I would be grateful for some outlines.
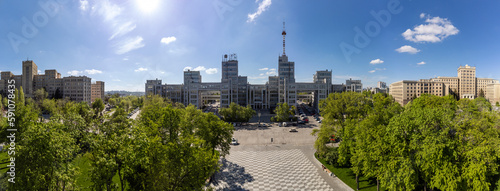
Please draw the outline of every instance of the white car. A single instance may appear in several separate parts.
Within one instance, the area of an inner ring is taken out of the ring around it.
[[[239,144],[237,140],[238,139],[232,138],[232,140],[231,144],[234,145],[238,145]]]

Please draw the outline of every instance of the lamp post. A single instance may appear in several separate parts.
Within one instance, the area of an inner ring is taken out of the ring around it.
[[[260,120],[261,115],[261,111],[259,109],[258,113],[259,121],[259,125],[260,127],[260,123],[261,119]]]

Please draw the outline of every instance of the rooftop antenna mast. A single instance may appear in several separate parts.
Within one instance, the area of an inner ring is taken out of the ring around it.
[[[285,21],[283,21],[283,29],[282,33],[283,37],[283,55],[287,55],[285,53],[285,38],[286,34],[285,27]]]

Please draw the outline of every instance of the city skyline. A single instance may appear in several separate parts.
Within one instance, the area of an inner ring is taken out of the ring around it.
[[[221,80],[220,62],[221,56],[228,53],[237,53],[241,76],[248,76],[248,82],[255,84],[264,84],[270,76],[277,75],[277,58],[282,51],[281,37],[282,21],[286,20],[286,53],[296,64],[296,81],[310,82],[315,70],[332,70],[332,84],[339,84],[350,78],[362,80],[364,87],[376,87],[378,80],[388,84],[407,79],[422,79],[440,76],[455,76],[455,71],[447,69],[467,64],[477,67],[477,77],[500,79],[498,60],[500,56],[495,53],[499,46],[499,40],[490,37],[500,32],[500,26],[494,19],[498,14],[495,9],[499,3],[479,4],[472,2],[458,1],[451,6],[447,3],[428,1],[423,2],[407,1],[367,2],[356,1],[342,2],[318,2],[306,4],[295,1],[228,1],[222,0],[185,2],[149,0],[149,6],[141,1],[89,1],[42,1],[35,3],[0,1],[1,21],[7,26],[1,29],[0,52],[1,71],[10,71],[16,74],[21,73],[19,64],[28,57],[43,69],[58,69],[63,76],[83,75],[106,82],[106,90],[144,91],[144,80],[158,78],[169,84],[182,84],[182,71],[186,69],[200,70],[204,82],[216,82]],[[367,35],[369,43],[356,45],[357,28]],[[22,33],[25,25],[32,25],[37,31],[27,35]],[[354,51],[350,56],[341,50],[351,46],[348,50]],[[56,2],[57,12],[50,5],[45,2]],[[381,29],[372,33],[366,31],[366,25],[370,30]],[[383,13],[389,13],[390,19],[385,18]],[[462,14],[465,9],[470,14]]]

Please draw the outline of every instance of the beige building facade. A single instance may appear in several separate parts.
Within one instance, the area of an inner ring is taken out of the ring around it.
[[[417,81],[407,80],[396,82],[390,85],[390,89],[389,94],[393,96],[398,103],[405,105],[415,98],[423,94],[430,94],[438,96],[443,96],[452,95],[462,99],[474,99],[480,96],[484,96],[488,100],[493,103],[492,100],[500,99],[500,94],[496,94],[494,93],[496,85],[500,81],[489,78],[476,78],[476,68],[467,65],[465,66],[460,66],[457,70],[458,77],[440,77],[428,79],[422,79]]]
[[[98,98],[99,98],[104,101],[105,91],[104,92],[105,83],[102,81],[96,81],[96,83],[92,83],[91,86],[91,102],[93,102]]]
[[[96,88],[94,92],[92,92],[91,78],[84,76],[79,76],[61,77],[61,74],[54,69],[50,70],[45,70],[45,74],[38,74],[38,66],[31,60],[22,61],[22,75],[15,75],[8,71],[1,72],[0,79],[0,94],[5,95],[7,94],[8,86],[8,82],[11,78],[15,80],[16,89],[20,89],[22,87],[26,97],[32,97],[35,91],[43,88],[48,94],[48,99],[57,98],[67,98],[71,100],[79,102],[84,101],[90,104],[92,100],[91,98],[93,94],[104,98],[104,82],[100,81],[96,82]]]

